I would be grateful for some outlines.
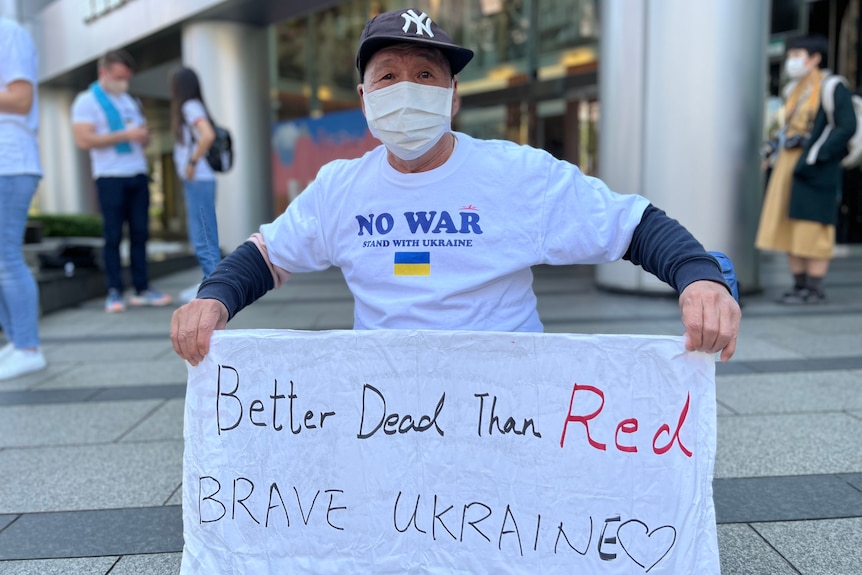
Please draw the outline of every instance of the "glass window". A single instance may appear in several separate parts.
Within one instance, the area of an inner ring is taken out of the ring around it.
[[[452,125],[457,129],[481,138],[501,138],[546,147],[556,155],[574,161],[584,154],[589,155],[588,165],[595,162],[590,150],[595,138],[582,136],[578,131],[591,125],[590,114],[573,130],[580,111],[570,102],[563,113],[559,108],[566,99],[566,84],[549,82],[568,76],[595,71],[599,31],[598,0],[362,0],[345,0],[332,7],[277,25],[275,30],[277,121],[317,118],[324,114],[360,108],[356,87],[359,80],[355,67],[355,53],[363,27],[369,18],[384,11],[413,7],[426,13],[446,30],[455,42],[474,51],[474,59],[459,75],[459,93],[465,102]],[[522,90],[533,74],[543,85],[540,90]]]
[[[275,45],[277,81],[276,90],[278,99],[277,119],[286,119],[319,115],[323,113],[360,107],[356,87],[359,78],[355,68],[355,53],[363,27],[368,18],[369,10],[374,10],[377,3],[366,0],[351,0],[304,17],[290,20],[275,26]]]
[[[506,119],[507,113],[506,106],[500,105],[478,108],[461,110],[457,116],[455,129],[481,139],[506,139]]]
[[[791,33],[797,32],[800,28],[800,4],[801,0],[772,0],[771,21],[771,25],[770,30],[772,34]]]
[[[599,25],[597,15],[596,0],[538,0],[538,40],[539,52],[544,55],[557,54],[564,50],[597,41],[599,34]]]

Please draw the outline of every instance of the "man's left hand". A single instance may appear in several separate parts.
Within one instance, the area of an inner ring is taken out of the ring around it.
[[[685,327],[686,349],[692,351],[696,350],[711,353],[721,352],[720,361],[729,361],[735,351],[741,316],[740,307],[724,285],[709,280],[702,280],[691,283],[684,289],[679,298],[682,320]]]

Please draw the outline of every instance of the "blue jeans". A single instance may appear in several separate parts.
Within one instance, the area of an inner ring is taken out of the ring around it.
[[[149,182],[146,174],[129,177],[102,177],[95,179],[103,222],[103,232],[104,242],[103,255],[107,287],[122,292],[124,288],[120,252],[124,223],[128,221],[128,233],[130,245],[130,269],[132,282],[136,292],[140,293],[148,289],[148,277],[146,253],[146,246],[149,235]]]
[[[38,323],[39,303],[38,286],[24,259],[22,249],[28,210],[40,178],[34,175],[0,176],[0,326],[14,346],[19,349],[33,348],[39,345]]]
[[[216,184],[214,180],[184,180],[183,185],[187,216],[187,223],[189,239],[197,259],[202,269],[204,280],[212,273],[221,259],[218,237],[218,232],[215,205]]]

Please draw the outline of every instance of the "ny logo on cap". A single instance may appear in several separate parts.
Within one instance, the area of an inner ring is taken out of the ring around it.
[[[407,33],[412,23],[416,25],[416,35],[420,36],[424,33],[433,39],[434,35],[431,29],[432,19],[423,12],[419,15],[416,14],[414,10],[411,9],[401,15],[405,22],[402,30]]]

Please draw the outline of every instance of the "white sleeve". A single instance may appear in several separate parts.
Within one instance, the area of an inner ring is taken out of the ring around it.
[[[333,264],[327,248],[318,204],[322,189],[321,174],[325,170],[325,165],[316,179],[295,199],[291,202],[286,210],[274,222],[260,226],[260,232],[264,238],[271,263],[290,272],[307,272],[325,270]]]
[[[97,124],[98,119],[98,115],[101,111],[92,95],[87,91],[78,94],[75,99],[72,106],[72,123],[76,123]]]
[[[206,119],[207,115],[201,100],[187,100],[182,107],[182,113],[184,121],[189,127],[194,126],[195,122],[202,118]]]
[[[0,45],[0,52],[3,56],[0,60],[0,83],[7,86],[14,81],[25,80],[35,87],[38,82],[34,75],[35,71],[31,65],[35,49],[26,32],[17,26],[13,27],[4,27],[4,31],[11,33]]]
[[[543,206],[542,227],[543,231],[542,248],[543,263],[562,265],[574,263],[594,264],[615,261],[622,257],[630,245],[633,233],[649,203],[647,199],[638,195],[619,194],[610,190],[605,183],[597,178],[586,176],[575,166],[566,162],[554,162],[549,169],[547,186]]]

